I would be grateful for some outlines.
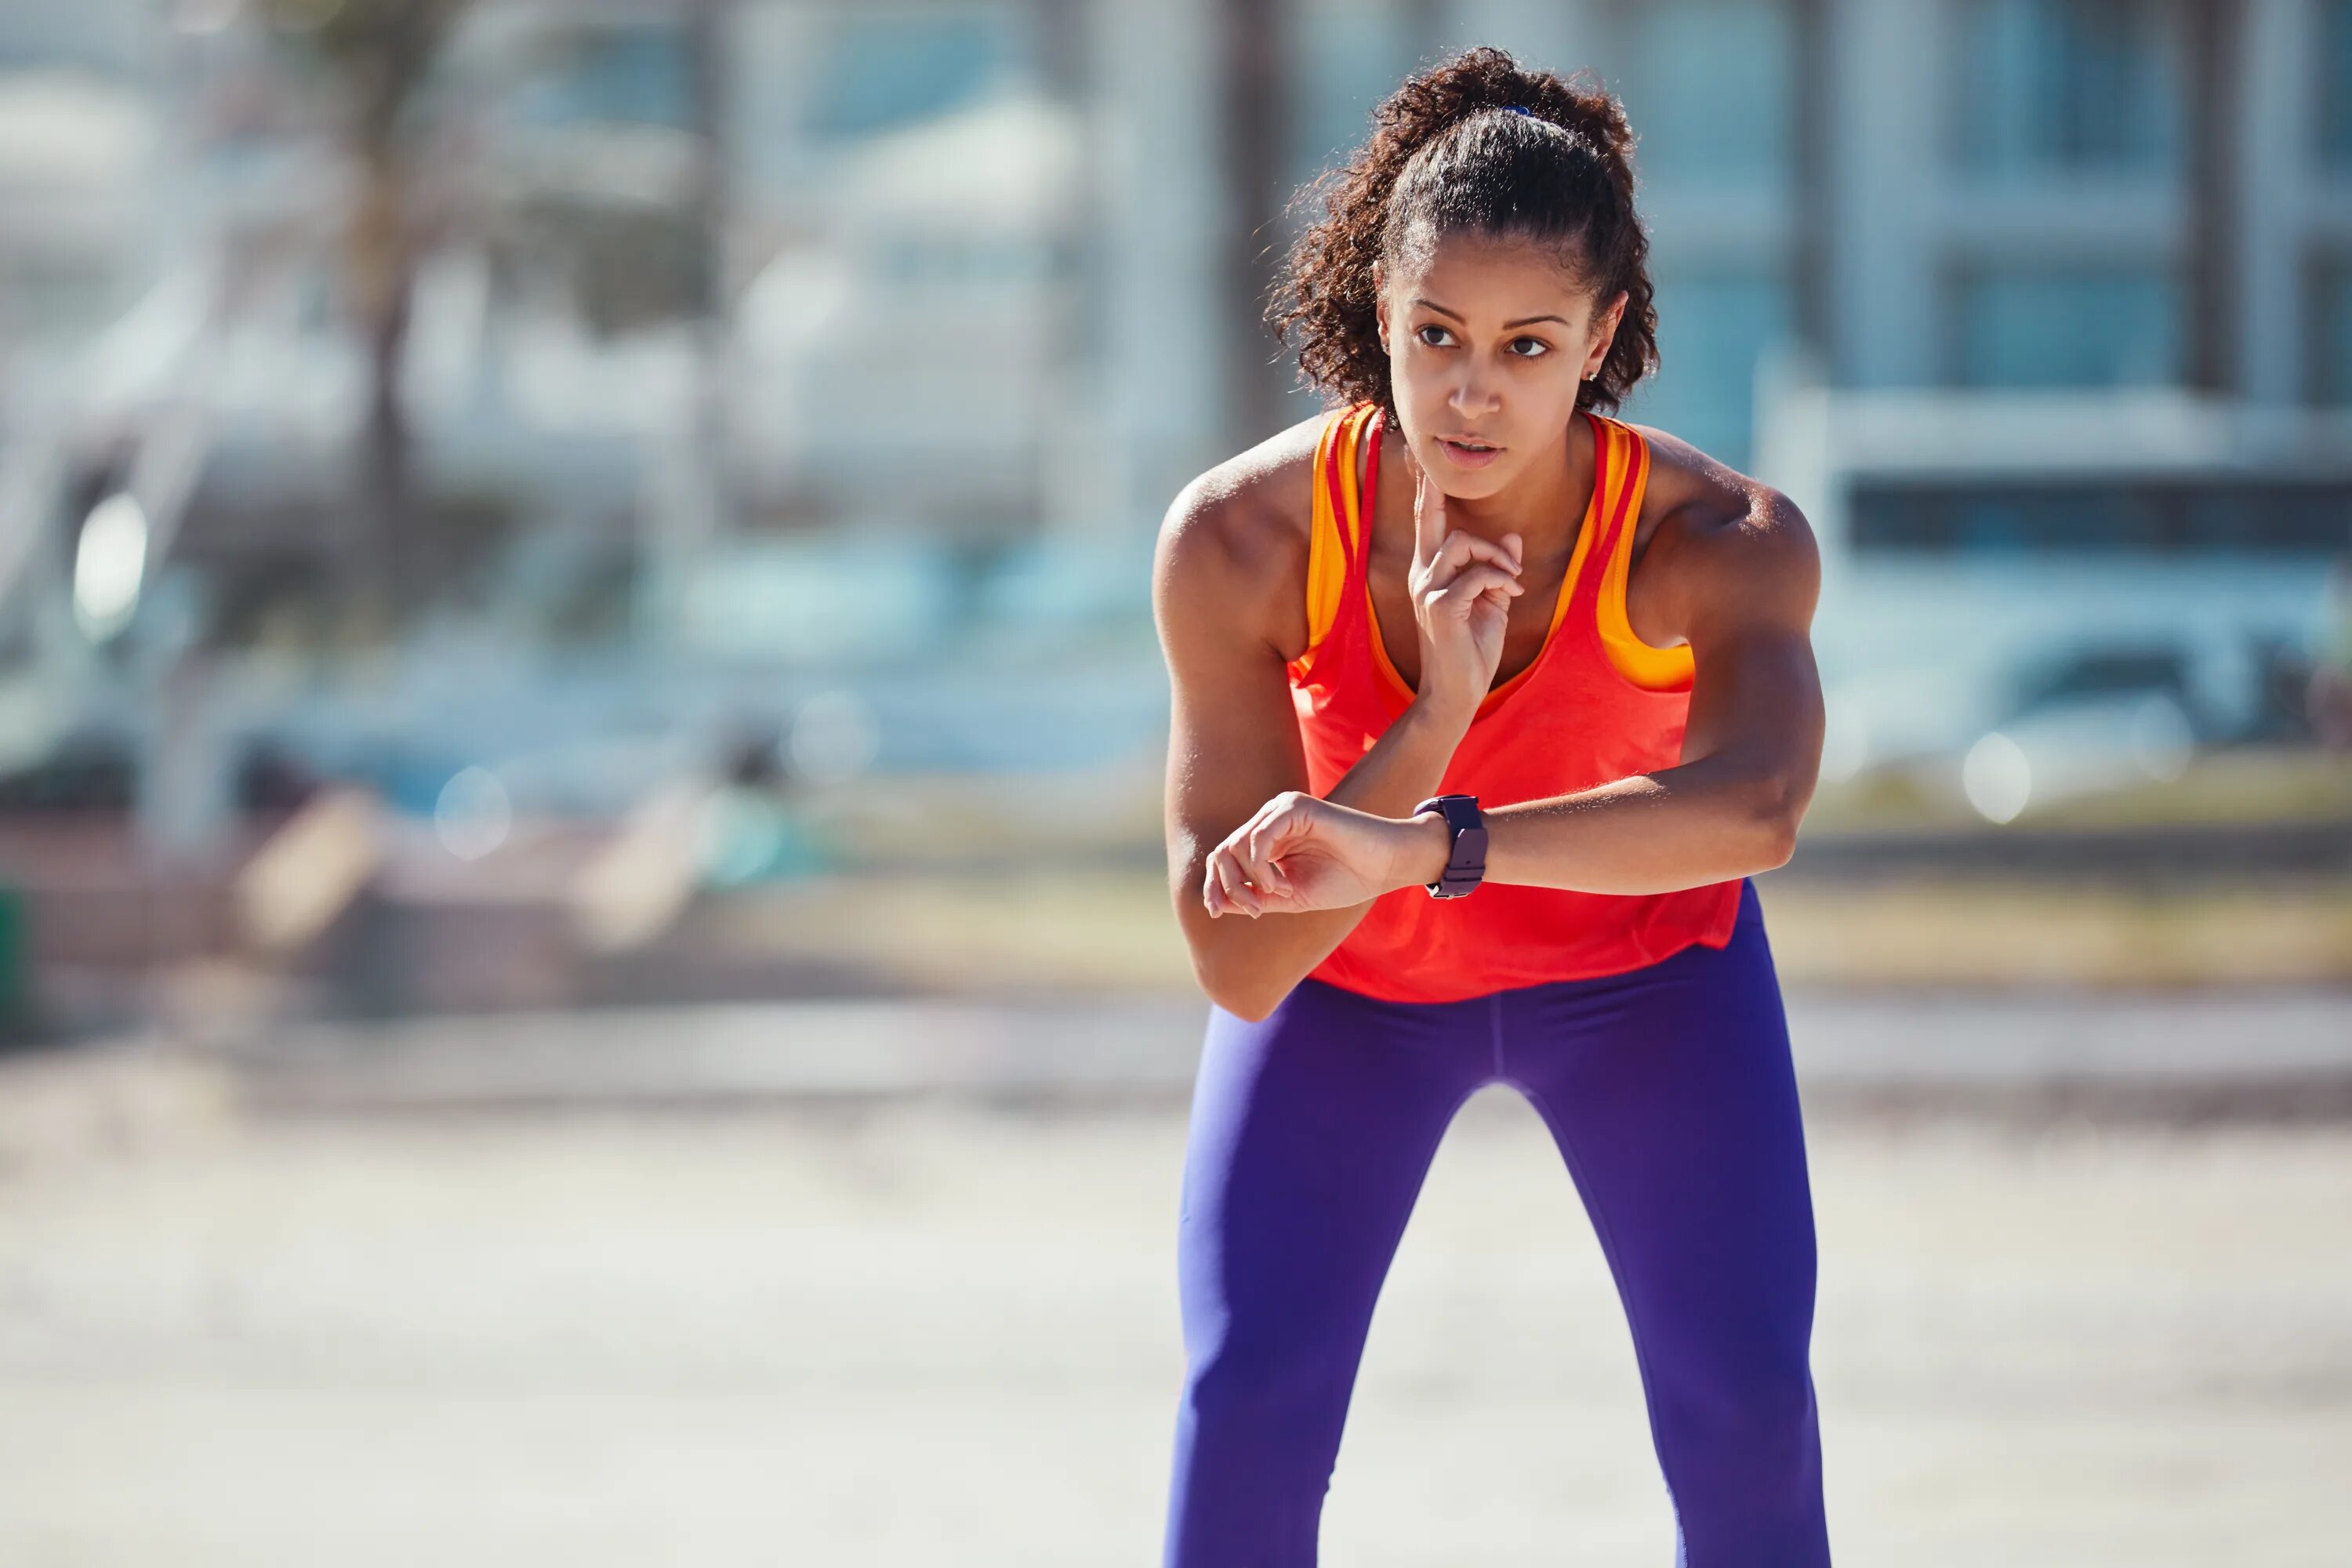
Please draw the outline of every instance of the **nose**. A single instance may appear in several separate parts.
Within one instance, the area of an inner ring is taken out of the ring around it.
[[[1464,356],[1465,363],[1449,393],[1448,405],[1454,415],[1465,423],[1472,424],[1492,416],[1499,409],[1500,389],[1496,378],[1475,363],[1475,356]]]

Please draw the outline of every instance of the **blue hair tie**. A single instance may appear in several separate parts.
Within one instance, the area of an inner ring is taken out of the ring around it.
[[[1515,104],[1503,105],[1505,111],[1515,113],[1531,118],[1537,118],[1531,110],[1522,106]]]

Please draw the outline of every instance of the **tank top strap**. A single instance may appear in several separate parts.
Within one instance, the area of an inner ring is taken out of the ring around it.
[[[1633,537],[1642,530],[1642,496],[1649,486],[1649,443],[1635,434],[1633,426],[1612,420],[1621,454],[1615,496],[1609,500],[1609,527],[1604,552],[1593,563],[1592,576],[1602,609],[1614,609],[1619,622],[1625,618],[1625,578],[1633,563]]]
[[[1624,518],[1629,464],[1633,458],[1632,433],[1618,422],[1587,409],[1580,411],[1592,426],[1594,439],[1594,486],[1583,528],[1573,549],[1570,567],[1573,576],[1571,595],[1563,608],[1563,618],[1572,619],[1580,626],[1596,627],[1604,567]]]
[[[1611,419],[1622,444],[1622,461],[1620,467],[1619,495],[1612,509],[1617,520],[1610,533],[1608,561],[1614,563],[1630,557],[1632,542],[1637,533],[1651,462],[1649,445],[1631,426]]]
[[[1313,456],[1309,542],[1306,601],[1309,651],[1295,662],[1294,673],[1303,673],[1309,656],[1340,629],[1351,605],[1361,596],[1367,570],[1370,505],[1376,493],[1376,471],[1360,501],[1355,467],[1363,428],[1376,411],[1368,404],[1359,404],[1330,412],[1321,426]]]
[[[1367,402],[1349,406],[1336,417],[1336,438],[1328,460],[1328,476],[1333,513],[1346,563],[1349,590],[1353,593],[1368,569],[1370,509],[1377,482],[1377,469],[1360,484],[1359,468],[1367,426],[1376,419],[1377,408]]]

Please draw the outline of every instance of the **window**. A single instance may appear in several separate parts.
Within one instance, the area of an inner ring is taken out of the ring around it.
[[[2168,0],[1957,0],[1958,76],[1951,108],[1960,165],[1988,178],[2018,180],[2075,173],[2168,174],[2179,163],[2183,133],[2178,7]]]
[[[1745,468],[1752,452],[1753,381],[1759,360],[1769,346],[1790,335],[1791,310],[1788,286],[1777,273],[1727,272],[1663,273],[1656,277],[1661,367],[1656,375],[1640,384],[1627,404],[1627,416],[1670,431],[1736,468]]]
[[[1952,329],[1958,334],[1952,360],[1960,384],[2002,387],[2070,387],[2158,383],[2176,379],[2181,359],[2176,285],[2165,272],[2145,268],[2052,267],[1975,268],[1961,273]]]
[[[136,302],[136,287],[143,279],[118,258],[87,252],[64,251],[36,257],[0,258],[0,347],[38,344],[52,347],[83,343],[113,322]]]
[[[884,132],[945,114],[980,100],[993,88],[1012,62],[1013,41],[1002,17],[986,12],[844,14],[828,27],[822,65],[811,77],[810,132],[822,138],[853,138]]]
[[[1795,61],[1791,18],[1786,4],[1710,0],[1645,0],[1621,12],[1626,60],[1618,85],[1638,140],[1637,156],[1642,177],[1681,184],[1785,184],[1792,179]]]
[[[0,76],[17,71],[63,71],[119,79],[142,76],[142,67],[153,54],[152,22],[144,6],[59,5],[0,5]]]
[[[2352,481],[2227,476],[2179,479],[1902,484],[1881,481],[1858,487],[1853,500],[1853,539],[1857,551],[1933,553],[2063,553],[2193,555],[2329,553],[2341,549],[2352,519]]]
[[[2352,258],[2337,258],[2316,268],[2313,287],[2310,376],[2313,393],[2318,401],[2333,404],[2352,404]]]
[[[2320,37],[2319,132],[2319,159],[2326,168],[2352,174],[2352,0],[2325,0],[2317,18]]]
[[[567,37],[548,60],[516,89],[512,111],[527,124],[551,125],[593,122],[643,124],[684,128],[693,124],[695,84],[683,30],[672,26],[618,26],[584,28]]]
[[[1312,0],[1298,10],[1292,24],[1297,89],[1293,98],[1287,182],[1293,188],[1339,164],[1370,135],[1372,111],[1413,68],[1412,42],[1404,8],[1397,4],[1334,5],[1326,0]]]

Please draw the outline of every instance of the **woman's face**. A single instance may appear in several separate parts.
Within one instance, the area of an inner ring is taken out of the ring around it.
[[[1600,371],[1625,304],[1622,290],[1600,312],[1550,250],[1517,239],[1461,235],[1440,240],[1419,265],[1379,275],[1381,339],[1390,357],[1392,395],[1402,435],[1414,458],[1447,496],[1473,500],[1500,494],[1540,458],[1557,454],[1574,414],[1580,382]]]

